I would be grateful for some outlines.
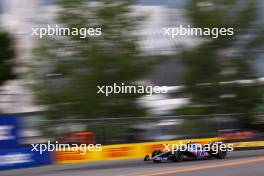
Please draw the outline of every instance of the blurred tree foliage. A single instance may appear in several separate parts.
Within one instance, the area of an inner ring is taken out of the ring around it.
[[[97,86],[104,86],[124,83],[127,85],[132,85],[144,75],[150,66],[149,60],[143,59],[136,44],[137,38],[133,33],[139,17],[135,17],[131,12],[130,6],[131,2],[127,0],[118,1],[114,0],[105,0],[88,3],[80,0],[60,0],[59,4],[62,8],[59,14],[58,20],[61,26],[65,26],[71,28],[87,28],[91,27],[95,28],[102,27],[102,36],[98,37],[88,37],[83,39],[78,36],[72,36],[52,38],[46,38],[40,42],[40,46],[34,51],[37,59],[33,66],[34,75],[38,84],[34,86],[37,96],[37,103],[47,106],[46,116],[50,118],[82,118],[119,117],[145,115],[145,110],[138,106],[135,100],[140,95],[134,94],[112,94],[107,97],[103,94],[97,94],[98,89]]]
[[[14,65],[14,61],[13,61],[15,53],[14,46],[14,44],[12,40],[10,35],[8,33],[0,31],[0,85],[2,85],[4,81],[9,80],[14,78],[14,73],[13,75],[12,69]]]
[[[191,51],[181,53],[182,57],[189,69],[186,74],[185,81],[187,88],[187,92],[192,96],[192,105],[179,110],[178,113],[183,114],[195,114],[198,112],[202,114],[235,113],[246,113],[245,117],[241,116],[239,120],[243,126],[247,126],[250,121],[248,113],[252,112],[261,101],[263,95],[259,87],[251,84],[247,84],[227,83],[232,81],[254,79],[256,76],[250,65],[250,61],[256,57],[255,48],[264,42],[259,39],[263,38],[263,31],[261,31],[258,23],[257,4],[256,0],[246,1],[248,0],[212,0],[208,1],[200,0],[190,0],[187,4],[188,15],[192,23],[192,27],[209,28],[234,28],[234,36],[220,36],[216,39],[206,38],[207,40],[201,45]],[[224,84],[219,84],[222,82],[227,82]]]

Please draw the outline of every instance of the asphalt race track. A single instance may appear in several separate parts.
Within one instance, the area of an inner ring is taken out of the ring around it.
[[[228,154],[227,158],[223,160],[214,159],[210,160],[190,161],[186,161],[179,163],[162,163],[144,162],[143,159],[141,160],[109,161],[105,162],[87,163],[76,164],[54,165],[42,167],[26,169],[3,171],[0,172],[0,176],[70,176],[161,176],[165,175],[171,176],[175,175],[180,176],[235,176],[233,175],[242,176],[264,176],[264,150],[250,150],[248,151],[236,151]]]

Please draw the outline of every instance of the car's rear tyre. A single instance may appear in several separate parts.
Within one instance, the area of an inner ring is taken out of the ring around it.
[[[184,156],[183,152],[179,151],[176,151],[172,156],[172,160],[175,162],[179,162],[183,161],[184,157]]]
[[[226,158],[227,152],[228,151],[225,151],[219,150],[217,154],[214,156],[218,159],[222,159]]]
[[[213,143],[211,146],[211,152],[210,150],[211,156],[212,156],[218,159],[222,159],[226,158],[227,154],[227,148],[222,146],[226,144],[222,143]]]

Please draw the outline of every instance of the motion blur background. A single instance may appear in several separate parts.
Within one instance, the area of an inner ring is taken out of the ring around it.
[[[264,117],[263,87],[264,83],[264,55],[263,44],[264,40],[263,14],[264,0],[145,0],[132,1],[52,0],[0,0],[0,7],[0,115],[0,122],[7,122],[9,117],[16,117],[19,122],[18,140],[20,146],[57,140],[66,143],[87,143],[114,144],[223,136],[233,140],[255,140],[263,137]],[[103,36],[83,39],[74,36],[64,37],[47,36],[42,39],[32,35],[32,28],[58,24],[64,27],[102,27]],[[235,36],[221,36],[216,39],[199,36],[177,36],[175,40],[163,35],[163,27],[177,27],[181,25],[199,27],[231,27],[235,29]],[[133,94],[117,94],[106,97],[102,94],[97,94],[97,86],[114,84],[115,83],[130,85],[148,85],[169,86],[169,92],[165,94],[156,94],[150,97]]]

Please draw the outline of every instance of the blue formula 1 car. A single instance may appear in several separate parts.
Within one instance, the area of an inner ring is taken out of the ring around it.
[[[144,161],[150,161],[157,162],[157,163],[170,161],[179,162],[186,160],[193,160],[210,159],[212,158],[223,159],[227,156],[227,151],[230,151],[228,147],[222,142],[217,142],[211,143],[204,145],[197,143],[191,143],[191,142],[183,146],[179,146],[177,149],[173,148],[170,150],[163,150],[165,151],[158,150],[154,150],[152,153],[151,157],[148,155],[145,156]]]

